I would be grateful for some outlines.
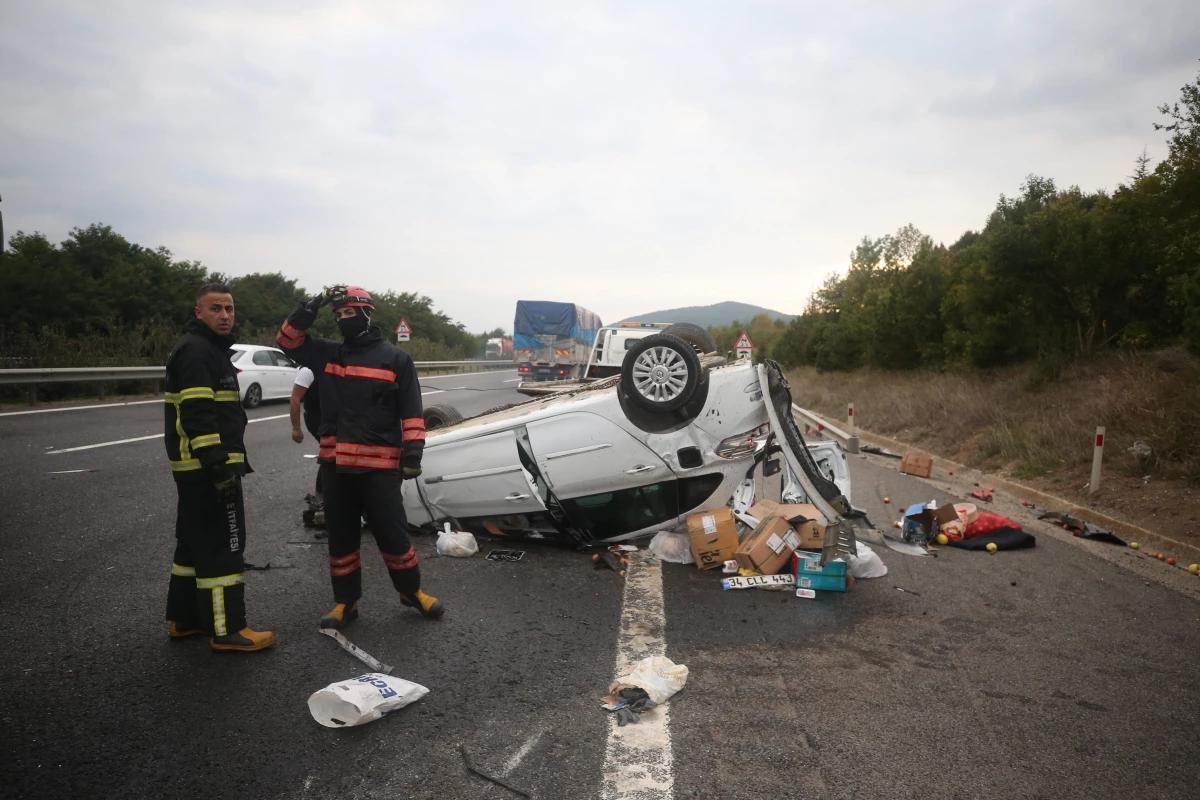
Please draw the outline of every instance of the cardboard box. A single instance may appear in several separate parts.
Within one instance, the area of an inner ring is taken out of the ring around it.
[[[740,566],[765,575],[774,575],[790,565],[790,560],[800,542],[798,537],[787,520],[780,516],[771,515],[763,519],[755,530],[749,534],[737,548],[734,557]]]
[[[722,566],[724,561],[733,559],[738,546],[737,523],[730,508],[723,508],[692,514],[687,517],[687,525],[692,554],[699,569],[710,569]]]
[[[902,525],[902,538],[906,541],[917,544],[927,543],[936,537],[942,524],[958,520],[958,514],[953,505],[943,505],[931,511],[917,503],[918,511],[913,511],[914,507],[910,507],[905,515]]]
[[[899,471],[903,473],[919,477],[931,477],[933,466],[933,459],[926,456],[922,456],[910,453],[905,453],[902,458]]]
[[[796,552],[797,563],[796,570],[798,575],[846,576],[848,568],[847,562],[840,559],[834,560],[824,566],[820,565],[821,553]]]
[[[836,591],[845,592],[847,588],[847,576],[820,575],[816,574],[809,575],[801,573],[797,578],[796,587],[800,589],[808,589],[824,591]]]
[[[762,521],[765,517],[774,515],[790,520],[802,517],[807,521],[794,523],[792,527],[800,542],[798,549],[809,550],[820,550],[824,547],[825,525],[826,520],[812,504],[782,504],[769,500],[761,500],[749,509],[749,515]]]

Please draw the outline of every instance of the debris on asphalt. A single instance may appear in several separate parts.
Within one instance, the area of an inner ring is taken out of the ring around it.
[[[723,564],[723,573],[728,574],[736,574],[739,570],[739,566],[737,560],[726,560]]]
[[[933,468],[933,458],[926,456],[922,456],[911,453],[905,453],[902,458],[899,468],[900,472],[914,476],[927,478],[931,476]]]
[[[470,532],[452,531],[450,523],[445,523],[444,528],[438,535],[436,547],[437,551],[440,555],[454,557],[471,557],[479,551],[478,543]]]
[[[848,562],[848,569],[851,576],[856,579],[868,579],[886,576],[888,569],[886,565],[877,553],[863,542],[856,540],[856,554],[849,557]]]
[[[592,554],[591,559],[596,569],[607,567],[618,573],[622,577],[626,576],[627,567],[631,564],[631,560],[621,552],[614,552],[607,550]]]
[[[986,502],[993,502],[994,497],[993,494],[994,490],[991,489],[987,490],[982,490],[970,492],[970,496],[979,500]]]
[[[377,672],[390,674],[394,667],[381,662],[354,644],[338,631],[331,628],[319,628],[318,632],[335,640],[341,647]]]
[[[639,715],[657,707],[657,703],[651,699],[646,690],[635,686],[628,686],[616,689],[601,700],[602,707],[615,714],[619,727],[623,727],[627,724],[639,722]]]
[[[688,666],[677,664],[665,656],[652,656],[643,659],[626,675],[620,676],[609,688],[609,696],[623,689],[634,687],[643,689],[655,704],[661,705],[684,688],[689,674]]]
[[[699,569],[709,569],[721,566],[724,561],[734,558],[734,554],[738,547],[737,521],[731,509],[726,507],[689,515],[686,521],[688,541],[692,558]]]
[[[309,712],[317,722],[326,727],[333,728],[357,726],[380,719],[386,714],[404,707],[423,698],[429,691],[425,686],[382,673],[369,673],[358,677],[332,684],[312,694],[308,700]]]
[[[468,770],[522,797],[530,798],[533,796],[525,791],[514,786],[503,779],[482,770],[474,764],[473,760],[465,745],[461,744],[459,749],[464,759],[464,762]]]
[[[649,548],[655,557],[662,561],[671,563],[688,564],[695,563],[688,534],[680,532],[660,531],[652,539],[649,544]]]
[[[496,549],[489,552],[485,559],[489,560],[507,562],[516,562],[521,561],[526,551],[508,550],[502,550]]]
[[[885,449],[867,445],[863,445],[859,448],[861,452],[874,454],[895,459],[902,459],[902,455],[894,453]]]
[[[1039,515],[1038,520],[1049,520],[1054,524],[1073,532],[1076,537],[1113,544],[1124,547],[1127,543],[1108,529],[1104,529],[1083,520],[1068,513],[1047,511]]]
[[[961,541],[950,541],[951,546],[968,550],[995,552],[997,550],[1011,550],[1031,548],[1036,547],[1036,538],[1018,527],[998,527],[976,536],[969,536]],[[991,549],[994,544],[995,550]]]
[[[98,469],[69,469],[71,470],[66,470],[47,472],[46,474],[56,475],[59,474],[88,473],[98,471]]]
[[[901,592],[910,594],[920,596],[920,593],[916,591],[896,586],[895,589]]]
[[[816,599],[816,591],[812,589],[797,588],[795,591],[797,597],[808,599]]]

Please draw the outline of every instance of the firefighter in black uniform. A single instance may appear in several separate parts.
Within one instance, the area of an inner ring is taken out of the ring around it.
[[[402,481],[420,476],[425,432],[419,384],[413,361],[405,351],[385,341],[378,327],[370,326],[374,305],[369,294],[358,286],[332,286],[302,305],[283,323],[276,342],[297,361],[313,371],[320,396],[319,458],[324,495],[330,570],[335,607],[320,620],[321,627],[340,628],[357,617],[361,594],[360,527],[364,512],[402,604],[418,609],[425,617],[438,618],[444,613],[440,601],[421,590],[418,558],[408,536],[402,497]],[[321,307],[330,303],[344,340],[340,343],[311,337],[307,332]]]
[[[244,552],[246,537],[241,478],[251,471],[242,442],[247,419],[242,407],[236,371],[230,360],[235,306],[228,286],[208,283],[198,291],[195,315],[167,359],[165,394],[165,439],[167,455],[178,490],[175,550],[168,593],[167,614],[170,638],[181,638],[203,633],[209,636],[213,651],[256,651],[273,645],[276,637],[270,631],[255,631],[247,627],[244,598]]]

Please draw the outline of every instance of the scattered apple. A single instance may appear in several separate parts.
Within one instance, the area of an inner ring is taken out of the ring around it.
[[[884,496],[883,501],[885,504],[890,504],[890,497],[885,497]]]
[[[1188,566],[1188,571],[1193,574],[1200,575],[1200,564],[1192,564]]]
[[[1161,561],[1165,560],[1165,556],[1161,553],[1157,553],[1156,555],[1157,559]]]
[[[993,554],[998,551],[998,546],[994,542],[988,544],[986,548],[988,552]]]
[[[1132,542],[1128,545],[1131,549],[1136,550],[1140,547],[1139,546],[1137,542]]]
[[[940,545],[947,545],[949,542],[949,538],[944,534],[939,533],[936,538],[937,543]]]
[[[1167,564],[1173,566],[1176,564],[1176,559],[1172,557],[1167,559]]]

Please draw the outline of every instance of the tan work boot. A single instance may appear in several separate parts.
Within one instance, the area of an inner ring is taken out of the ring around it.
[[[256,651],[272,646],[275,642],[275,635],[269,631],[255,631],[247,627],[236,633],[218,637],[213,637],[210,641],[211,648],[215,651]]]
[[[169,637],[172,639],[179,639],[189,637],[201,633],[200,628],[181,629],[175,621],[171,621],[169,625]]]
[[[441,604],[436,598],[429,595],[418,589],[414,598],[400,592],[401,603],[406,606],[417,608],[426,618],[436,619],[441,617],[444,613],[444,609]]]
[[[341,629],[358,617],[357,601],[349,606],[339,602],[334,608],[320,619],[319,624],[319,628],[326,628]]]

